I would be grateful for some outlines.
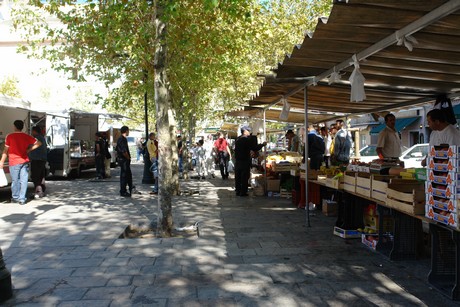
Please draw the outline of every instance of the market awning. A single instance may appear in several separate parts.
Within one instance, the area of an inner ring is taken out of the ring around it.
[[[397,132],[399,132],[412,124],[421,117],[418,116],[417,117],[401,118],[396,119],[395,128]],[[383,123],[381,125],[375,126],[370,130],[370,134],[376,134],[380,133],[385,127],[386,125],[387,124]]]
[[[457,98],[460,94],[460,17],[458,11],[460,7],[460,0],[422,0],[414,2],[413,0],[335,0],[329,19],[320,19],[313,34],[306,37],[301,45],[295,47],[291,54],[285,58],[275,71],[277,76],[267,77],[257,96],[250,100],[249,105],[255,107],[268,107],[287,99],[292,108],[304,108],[304,88],[307,87],[307,109],[322,112],[339,112],[351,115],[365,114],[387,110],[396,110],[433,101],[437,95],[444,93]],[[350,83],[349,78],[354,68],[353,61],[354,56],[359,64],[360,70],[365,79],[364,88],[367,98],[361,102],[350,102]],[[341,78],[329,85],[330,75],[336,71]],[[311,117],[310,122],[316,121]]]

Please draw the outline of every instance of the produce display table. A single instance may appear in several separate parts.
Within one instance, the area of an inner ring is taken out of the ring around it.
[[[348,191],[338,189],[333,191],[321,180],[309,180],[309,183],[326,187],[329,189],[321,189],[321,198],[329,198],[331,193],[335,193],[338,204],[338,214],[336,226],[345,229],[353,230],[363,226],[363,205],[371,201],[377,205],[379,225],[383,225],[385,216],[391,216],[394,224],[391,240],[379,240],[375,249],[393,260],[410,260],[420,258],[423,252],[423,222],[428,222],[431,236],[431,270],[427,281],[441,292],[453,300],[460,300],[460,232],[455,229],[441,224],[422,215],[413,214],[386,206],[385,201],[364,196],[355,192]],[[378,228],[379,239],[387,235],[382,226]]]

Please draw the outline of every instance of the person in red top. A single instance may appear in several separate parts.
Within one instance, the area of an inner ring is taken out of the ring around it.
[[[222,179],[228,179],[229,175],[228,168],[228,163],[230,158],[231,160],[231,153],[229,148],[228,143],[224,136],[222,132],[218,132],[218,138],[214,143],[214,149],[217,154],[218,161]]]
[[[24,122],[20,120],[16,120],[14,123],[14,132],[7,135],[5,141],[5,147],[0,162],[0,168],[3,168],[5,162],[7,157],[9,158],[8,164],[12,182],[11,186],[12,196],[11,202],[16,202],[22,205],[26,204],[26,196],[29,173],[29,159],[28,155],[29,153],[42,145],[42,143],[33,137],[21,131],[24,127]]]

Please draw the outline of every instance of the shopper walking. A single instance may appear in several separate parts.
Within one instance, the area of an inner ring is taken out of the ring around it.
[[[218,135],[218,139],[215,141],[214,146],[217,155],[220,171],[223,180],[228,179],[229,175],[228,166],[229,159],[231,159],[232,158],[230,149],[228,145],[228,143],[224,136],[223,132],[219,132]]]
[[[215,169],[216,152],[213,150],[214,146],[213,135],[209,134],[204,142],[203,146],[205,150],[205,165],[207,174],[212,178],[216,177],[214,173]]]
[[[200,139],[197,144],[197,146],[195,150],[196,156],[196,167],[199,180],[200,179],[205,179],[208,174],[207,172],[206,165],[206,150],[203,145],[204,145],[204,140]]]
[[[129,129],[127,126],[123,126],[120,130],[121,135],[118,139],[116,148],[117,156],[117,161],[120,167],[120,196],[126,197],[130,197],[133,189],[132,174],[130,166],[131,160],[127,139],[127,137],[129,134]],[[127,189],[127,185],[129,189],[129,193]]]
[[[13,124],[14,132],[7,135],[5,141],[5,145],[0,162],[0,168],[3,168],[7,157],[8,157],[8,161],[9,169],[12,181],[11,187],[12,195],[11,201],[24,205],[26,202],[26,197],[29,172],[29,159],[28,154],[42,145],[42,143],[33,137],[27,134],[22,132],[25,123],[21,120],[15,120]]]
[[[157,142],[155,133],[150,133],[149,135],[149,139],[146,145],[148,154],[151,162],[151,167],[150,169],[152,172],[154,180],[154,185],[153,190],[149,194],[154,195],[158,194],[158,140]]]
[[[350,154],[353,143],[350,133],[345,129],[343,120],[336,120],[336,127],[338,130],[335,136],[334,140],[333,155],[332,157],[336,165],[345,164],[349,163]]]
[[[34,185],[34,198],[37,199],[45,196],[46,187],[45,182],[46,172],[47,152],[47,148],[46,141],[43,135],[40,127],[34,126],[32,129],[32,136],[42,144],[39,147],[29,153],[29,157],[31,170],[31,178]]]
[[[95,147],[95,159],[96,169],[97,179],[104,179],[105,177],[105,162],[107,150],[106,147],[106,143],[102,136],[100,132],[98,132],[94,135],[96,136]]]

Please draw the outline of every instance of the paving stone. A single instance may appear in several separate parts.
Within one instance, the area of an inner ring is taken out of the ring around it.
[[[102,267],[109,266],[125,266],[128,264],[129,260],[129,258],[107,258],[109,259],[104,259],[102,263],[100,263],[101,268]]]
[[[85,300],[69,301],[61,302],[56,306],[61,307],[109,307],[111,304],[111,300],[107,299],[108,300],[99,300],[95,299],[97,300]]]
[[[184,188],[189,190],[200,189],[202,194],[195,197],[173,197],[175,225],[189,225],[202,220],[202,236],[185,238],[117,239],[127,225],[145,225],[155,218],[157,207],[148,193],[136,196],[129,200],[117,196],[118,178],[112,181],[100,182],[101,194],[88,193],[95,183],[86,179],[70,181],[49,181],[50,198],[33,201],[27,206],[3,206],[0,215],[0,232],[8,233],[0,239],[6,263],[12,274],[15,296],[6,306],[239,306],[458,306],[427,283],[426,277],[429,271],[429,260],[392,262],[380,254],[369,251],[357,240],[344,240],[331,234],[336,219],[322,216],[319,212],[310,217],[311,227],[305,226],[305,211],[297,210],[287,199],[262,197],[236,198],[230,182],[219,179],[200,181],[180,181]],[[135,178],[142,178],[143,164],[133,164]],[[138,185],[143,192],[149,191],[151,187]]]
[[[95,267],[100,265],[104,260],[104,258],[90,258],[88,259],[67,259],[62,261],[61,263],[62,267],[78,268],[85,267]]]
[[[131,285],[133,278],[133,276],[125,275],[127,276],[117,276],[113,278],[111,278],[107,284],[108,287],[114,287],[127,286]]]
[[[100,287],[92,288],[84,295],[83,300],[91,299],[89,300],[101,299],[105,299],[120,300],[129,299],[135,287],[129,286],[122,286],[120,287]]]
[[[159,286],[152,287],[145,287],[140,286],[136,287],[131,299],[135,302],[137,298],[159,299],[176,298],[186,299],[190,298],[192,299],[196,298],[197,293],[196,292],[196,287],[187,285],[179,285],[177,286],[173,285],[169,286],[167,285]]]
[[[228,298],[232,298],[236,300],[242,297],[254,297],[254,298],[266,296],[267,295],[263,285],[260,284],[235,282],[227,282],[214,286],[197,286],[198,296],[199,299],[209,299]]]

